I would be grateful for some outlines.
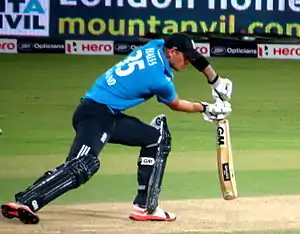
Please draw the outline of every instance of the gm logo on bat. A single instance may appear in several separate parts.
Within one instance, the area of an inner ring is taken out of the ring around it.
[[[225,129],[224,125],[219,125],[217,128],[217,139],[218,145],[220,148],[224,148],[226,147],[225,142]]]

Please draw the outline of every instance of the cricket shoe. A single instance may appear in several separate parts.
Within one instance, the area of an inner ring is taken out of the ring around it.
[[[133,209],[129,217],[131,219],[137,221],[172,221],[176,220],[176,215],[172,213],[166,212],[158,206],[156,209],[153,213],[149,214],[145,208],[142,208],[137,205],[135,205],[134,204]]]
[[[1,211],[3,216],[8,219],[18,218],[19,220],[25,224],[36,224],[39,222],[39,218],[28,206],[18,203],[6,203],[1,206]]]

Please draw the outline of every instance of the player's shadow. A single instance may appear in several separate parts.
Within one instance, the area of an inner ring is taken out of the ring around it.
[[[62,211],[59,212],[59,217],[58,218],[57,214],[58,212],[56,211],[44,211],[43,213],[48,216],[54,217],[54,219],[61,220],[60,219],[60,217],[63,219],[67,216],[78,216],[82,217],[81,220],[92,218],[99,219],[104,219],[123,220],[129,220],[128,215],[127,216],[118,211],[100,210],[95,210],[89,211],[91,210],[75,209],[70,209]],[[53,218],[50,219],[54,220],[53,219]]]

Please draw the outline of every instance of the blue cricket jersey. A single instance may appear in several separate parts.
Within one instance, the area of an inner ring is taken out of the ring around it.
[[[123,60],[114,66],[105,73],[98,77],[93,85],[85,94],[82,98],[88,98],[100,103],[107,105],[111,110],[123,111],[146,101],[154,96],[157,96],[158,101],[165,103],[172,102],[177,96],[173,82],[173,73],[168,61],[165,56],[163,50],[164,44],[164,40],[152,40],[147,44],[132,52]]]

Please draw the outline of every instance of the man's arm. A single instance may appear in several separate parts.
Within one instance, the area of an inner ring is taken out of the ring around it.
[[[182,100],[177,97],[174,100],[168,103],[164,103],[173,110],[191,113],[196,112],[200,112],[203,114],[204,120],[209,121],[207,122],[212,122],[216,120],[218,115],[221,114],[225,116],[228,116],[231,112],[232,111],[230,103],[226,102],[219,101],[214,104],[210,104],[205,102],[196,103],[184,100]]]
[[[204,56],[199,53],[199,54],[191,63],[196,69],[204,74],[208,82],[216,93],[217,93],[218,97],[222,99],[223,100],[227,100],[231,99],[232,91],[232,82],[228,78],[224,78],[220,77],[217,73],[211,66],[209,62]],[[214,95],[213,96],[215,99]]]
[[[160,77],[162,78],[157,81],[160,81],[153,84],[155,84],[152,88],[153,93],[157,96],[158,101],[164,103],[171,109],[177,111],[192,113],[199,112],[205,113],[209,115],[213,113],[218,113],[219,111],[223,111],[220,106],[215,106],[214,104],[210,104],[205,102],[197,102],[199,103],[182,100],[177,96],[174,85],[172,81],[166,77]]]
[[[203,112],[205,111],[205,107],[200,103],[190,102],[191,101],[182,100],[177,97],[171,102],[165,104],[171,109],[177,111],[192,113],[195,112]]]
[[[212,65],[208,65],[202,72],[205,76],[207,79],[208,83],[213,84],[218,75],[217,74],[215,70],[210,66]]]
[[[196,56],[192,62],[191,60],[191,63],[198,71],[203,73],[207,79],[208,83],[212,84],[216,78],[217,77],[217,73],[216,72],[211,66],[209,62],[202,54],[198,53],[197,58]]]

